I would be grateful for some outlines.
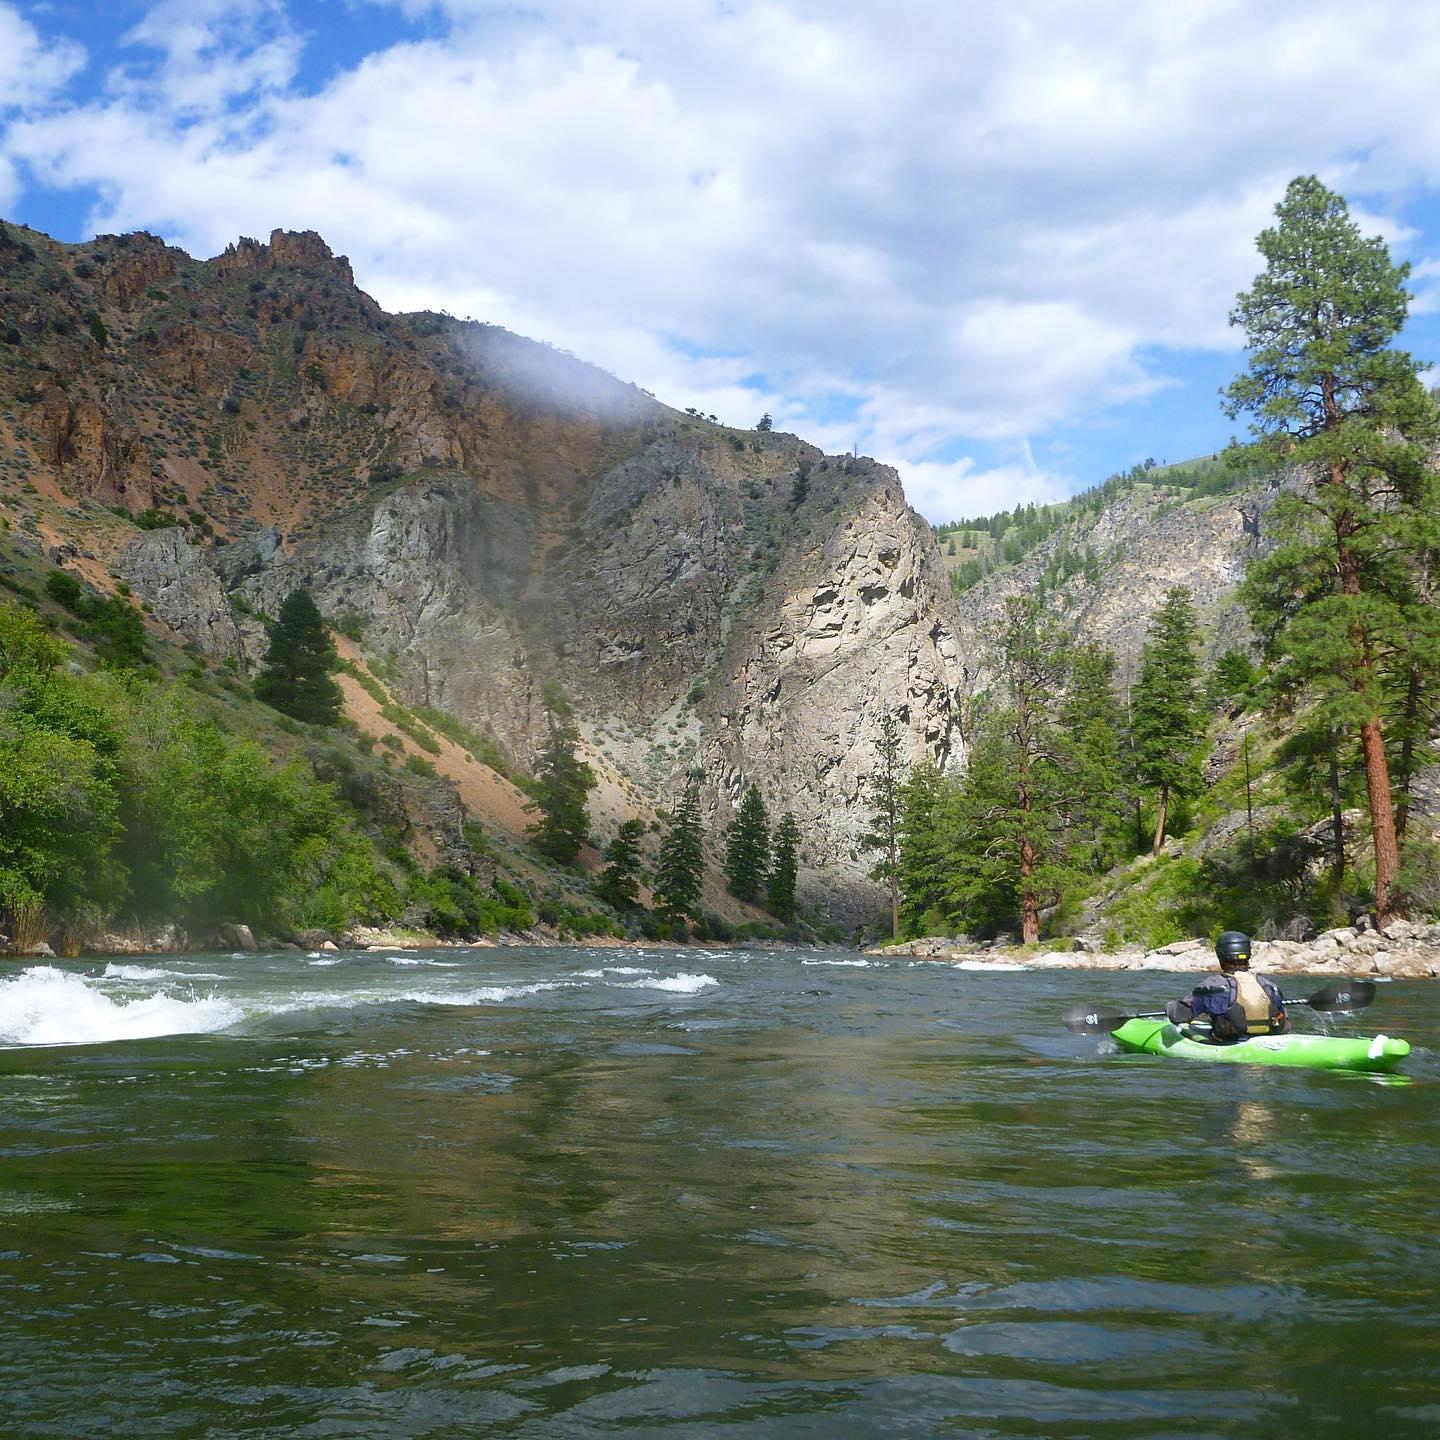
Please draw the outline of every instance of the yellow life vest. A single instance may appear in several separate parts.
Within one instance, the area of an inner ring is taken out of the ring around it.
[[[1245,1012],[1246,1032],[1250,1035],[1271,1034],[1272,1026],[1273,1002],[1254,974],[1247,970],[1234,970],[1229,977],[1234,983],[1237,1002]]]

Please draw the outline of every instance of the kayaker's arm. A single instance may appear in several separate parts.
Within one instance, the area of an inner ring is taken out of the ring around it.
[[[1166,1015],[1172,1024],[1185,1024],[1197,1018],[1206,1018],[1225,1013],[1233,1002],[1233,995],[1223,976],[1208,976],[1197,984],[1190,994],[1182,999],[1169,1002],[1166,1007]]]

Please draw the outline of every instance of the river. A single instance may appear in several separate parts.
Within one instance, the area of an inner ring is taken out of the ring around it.
[[[589,1437],[1400,1437],[1440,1435],[1439,985],[1386,983],[1364,1016],[1325,1019],[1331,1029],[1408,1037],[1407,1082],[1114,1055],[1108,1041],[1067,1034],[1058,1013],[1079,999],[1146,1009],[1189,986],[1182,976],[970,969],[840,954],[573,948],[15,962],[0,974],[0,1426],[4,1436]]]

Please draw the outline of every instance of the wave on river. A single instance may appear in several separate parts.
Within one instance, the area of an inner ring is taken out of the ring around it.
[[[47,966],[29,968],[15,978],[0,982],[0,1045],[86,1044],[223,1030],[239,1021],[244,1013],[234,1002],[214,996],[186,998],[163,992],[132,998],[112,998],[86,977]],[[135,973],[145,967],[110,967]]]
[[[495,974],[492,964],[484,965],[486,984],[476,985],[477,966],[461,959],[417,961],[361,955],[341,970],[326,970],[321,989],[311,961],[301,968],[274,957],[248,958],[225,973],[167,965],[110,963],[98,975],[49,965],[31,967],[0,981],[0,1046],[82,1045],[234,1030],[249,1021],[304,1012],[350,1010],[363,1006],[411,1005],[449,1007],[500,1005],[555,991],[636,992],[633,999],[695,996],[720,984],[712,975],[629,966],[561,972],[549,978],[527,982]],[[425,989],[414,988],[413,965],[428,964]]]

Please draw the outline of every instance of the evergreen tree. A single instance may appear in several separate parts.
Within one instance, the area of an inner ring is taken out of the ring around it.
[[[1242,593],[1283,687],[1314,700],[1321,724],[1360,739],[1376,865],[1376,909],[1383,923],[1394,913],[1399,851],[1384,725],[1388,691],[1414,664],[1422,689],[1432,682],[1434,614],[1427,614],[1415,561],[1435,524],[1434,478],[1426,454],[1437,433],[1435,406],[1418,379],[1420,363],[1391,344],[1406,319],[1408,265],[1394,265],[1381,238],[1363,239],[1343,200],[1311,176],[1294,179],[1276,209],[1277,223],[1257,238],[1267,268],[1238,299],[1230,318],[1246,335],[1249,368],[1227,390],[1229,414],[1250,413],[1258,447],[1303,476],[1303,489],[1278,501],[1271,522],[1280,544],[1248,571]]]
[[[948,789],[935,763],[927,758],[916,765],[901,788],[899,854],[901,935],[914,939],[937,927],[944,914],[948,896],[949,850],[943,824],[943,809]]]
[[[727,829],[726,873],[728,890],[740,900],[753,901],[759,897],[766,883],[770,861],[770,844],[767,813],[760,790],[752,785],[745,792],[736,818]]]
[[[594,891],[603,900],[619,910],[632,906],[638,901],[641,864],[640,842],[644,831],[643,823],[635,818],[622,822],[605,852],[606,867],[594,885]]]
[[[262,668],[253,685],[257,698],[297,720],[320,725],[333,724],[338,718],[344,698],[333,676],[340,662],[326,624],[307,589],[291,590],[282,603],[277,619],[270,628],[270,643]]]
[[[1204,727],[1199,690],[1198,632],[1188,587],[1172,587],[1152,619],[1141,657],[1138,679],[1131,696],[1132,761],[1138,782],[1157,791],[1157,819],[1151,853],[1158,854],[1165,839],[1172,801],[1194,794],[1201,782],[1199,749]]]
[[[1011,597],[989,637],[1002,677],[1003,693],[979,727],[968,772],[955,799],[955,861],[951,885],[953,907],[963,918],[990,925],[1018,912],[1023,943],[1038,941],[1040,910],[1056,904],[1076,878],[1071,859],[1078,770],[1074,743],[1060,722],[1059,704],[1070,662],[1068,638],[1032,597]]]
[[[699,903],[704,879],[704,858],[699,779],[691,779],[659,845],[654,875],[653,887],[657,910],[671,923],[700,917]]]
[[[787,924],[793,922],[796,916],[796,886],[799,857],[799,829],[793,813],[786,811],[775,831],[773,860],[770,872],[767,901],[767,908],[778,918]]]
[[[770,432],[773,428],[773,421],[769,412],[765,412],[755,426],[757,432]]]
[[[1215,710],[1237,707],[1242,710],[1253,701],[1253,692],[1259,681],[1260,675],[1253,661],[1243,649],[1231,647],[1217,658],[1205,684],[1205,697],[1208,705]]]
[[[870,829],[859,841],[864,848],[881,851],[881,858],[870,872],[871,878],[887,886],[889,890],[893,941],[900,936],[899,843],[900,788],[903,780],[900,763],[900,735],[895,717],[887,710],[879,718],[879,735],[876,746],[877,768],[870,778],[869,788],[873,806]]]
[[[810,465],[802,460],[798,466],[792,485],[790,500],[791,508],[798,509],[807,500],[809,492],[809,479]]]
[[[536,767],[536,804],[541,812],[540,818],[529,830],[537,850],[563,864],[574,863],[588,830],[587,799],[598,780],[593,769],[578,757],[579,733],[568,711],[551,708],[549,715],[549,735]]]
[[[1061,707],[1060,722],[1073,747],[1075,805],[1069,820],[1075,831],[1077,854],[1093,871],[1103,872],[1120,859],[1125,843],[1127,796],[1121,778],[1123,771],[1123,718],[1115,688],[1116,658],[1106,646],[1093,642],[1077,646],[1072,657],[1069,684]]]

